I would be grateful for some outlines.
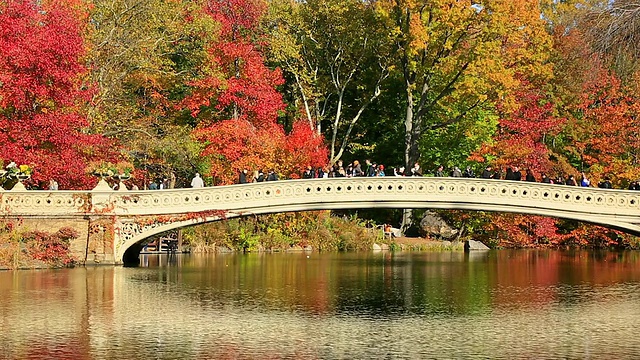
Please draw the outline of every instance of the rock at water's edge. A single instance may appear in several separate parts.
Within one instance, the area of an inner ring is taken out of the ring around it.
[[[483,250],[489,250],[491,249],[481,242],[472,240],[466,240],[464,244],[464,251]]]
[[[435,236],[444,239],[451,239],[457,235],[458,230],[452,228],[436,213],[432,211],[427,211],[420,222],[420,232],[425,236]]]

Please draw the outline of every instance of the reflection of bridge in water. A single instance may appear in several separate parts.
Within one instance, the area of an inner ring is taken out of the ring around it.
[[[597,224],[640,235],[640,192],[564,186],[536,183],[460,178],[397,177],[294,180],[201,188],[152,191],[113,191],[99,187],[92,191],[27,191],[2,193],[2,212],[5,219],[20,218],[27,227],[53,231],[68,225],[79,231],[80,236],[72,246],[72,250],[79,260],[113,263],[121,263],[128,249],[136,258],[142,242],[150,236],[187,226],[239,216],[296,211],[372,208],[422,208],[509,212],[572,219]]]

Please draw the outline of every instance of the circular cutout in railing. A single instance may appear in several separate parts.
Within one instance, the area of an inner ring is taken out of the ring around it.
[[[400,191],[403,190],[403,186],[401,185],[399,185],[398,187],[398,191],[399,189]]]
[[[329,185],[326,189],[327,192],[330,192],[332,189]]]
[[[342,191],[342,187],[340,186],[339,186],[335,189],[339,192]]]
[[[586,199],[587,202],[591,202],[592,199],[589,195]]]
[[[440,185],[438,189],[441,191],[444,191],[445,187],[444,189],[444,186]]]
[[[352,187],[351,186],[347,186],[347,191],[351,191],[352,189]]]
[[[311,188],[309,187],[307,187],[306,190],[307,193],[311,192]]]
[[[512,191],[513,195],[516,195],[518,191],[516,190],[518,189],[513,189]]]
[[[321,187],[317,187],[316,190],[316,192],[319,192],[323,189]]]

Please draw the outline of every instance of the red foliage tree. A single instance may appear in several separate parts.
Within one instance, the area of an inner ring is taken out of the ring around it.
[[[210,69],[212,74],[192,83],[192,92],[181,104],[190,110],[193,117],[199,117],[201,121],[194,133],[195,138],[207,144],[202,154],[211,160],[209,175],[213,177],[216,184],[228,184],[237,181],[239,172],[245,169],[253,171],[262,170],[273,170],[281,176],[297,177],[307,165],[326,166],[328,153],[322,137],[315,134],[306,123],[295,122],[291,133],[287,135],[282,126],[277,124],[278,112],[284,110],[285,105],[276,87],[285,82],[279,69],[272,70],[267,67],[261,50],[259,22],[266,9],[266,3],[262,0],[208,0],[204,10],[221,25],[216,43],[210,44],[209,54],[211,59]]]
[[[191,110],[192,115],[196,116],[205,108],[211,108],[216,114],[213,120],[226,119],[245,119],[257,126],[274,123],[279,111],[283,110],[285,106],[281,96],[275,87],[285,83],[280,69],[270,70],[264,63],[264,57],[260,51],[259,33],[257,29],[260,18],[266,9],[266,3],[261,0],[208,0],[204,10],[221,25],[218,40],[210,45],[209,52],[211,60],[210,69],[216,75],[209,75],[191,84],[193,91],[183,102],[183,106]]]
[[[102,136],[85,134],[82,130],[88,126],[87,119],[80,112],[81,105],[89,100],[89,93],[80,82],[80,75],[86,71],[80,60],[85,51],[81,35],[82,27],[78,15],[69,4],[59,1],[45,2],[41,4],[27,0],[10,0],[0,4],[0,83],[0,141],[3,147],[2,159],[30,165],[34,168],[33,179],[37,181],[45,181],[50,178],[56,178],[61,187],[72,188],[89,187],[92,179],[85,174],[86,163],[92,159],[106,154],[107,143]]]
[[[554,116],[554,106],[539,90],[529,87],[525,84],[515,97],[519,99],[519,107],[512,113],[505,116],[500,120],[498,133],[493,143],[484,147],[474,155],[474,159],[488,154],[495,158],[493,165],[502,168],[506,166],[516,166],[531,169],[536,173],[545,172],[549,173],[555,165],[549,159],[550,151],[545,142],[547,136],[556,134],[560,131],[565,119]]]

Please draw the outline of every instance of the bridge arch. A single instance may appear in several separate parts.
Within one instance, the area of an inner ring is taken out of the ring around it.
[[[151,236],[174,229],[232,217],[294,211],[372,208],[425,208],[519,213],[570,219],[597,224],[640,235],[640,192],[564,186],[560,185],[494,180],[454,178],[403,177],[353,178],[294,180],[194,189],[183,189],[160,191],[129,192],[114,199],[118,216],[118,240],[115,250],[116,261],[121,261],[127,249]],[[136,221],[135,216],[164,216],[167,220],[142,225]],[[177,216],[172,219],[166,216],[203,213],[186,219]],[[212,211],[224,211],[224,215],[206,214]]]

